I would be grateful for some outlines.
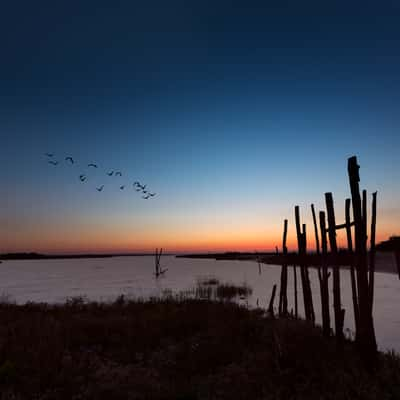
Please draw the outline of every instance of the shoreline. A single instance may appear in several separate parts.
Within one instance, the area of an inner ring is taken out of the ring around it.
[[[267,265],[299,265],[301,262],[312,268],[317,268],[321,263],[321,257],[315,254],[311,253],[301,259],[295,252],[285,255],[274,252],[231,252],[215,253],[193,253],[187,254],[165,253],[164,256],[173,256],[177,258],[196,259],[210,259],[220,261],[252,261]],[[107,254],[51,254],[29,253],[6,253],[0,255],[0,263],[7,261],[42,260],[94,259],[99,258],[136,257],[145,257],[154,256],[154,253],[137,253]],[[376,251],[376,260],[375,271],[379,273],[387,273],[399,275],[399,271],[396,265],[395,253],[390,251]],[[346,253],[340,254],[334,259],[328,254],[327,261],[329,269],[333,265],[337,264],[342,268],[349,269],[351,257]]]
[[[286,255],[274,253],[227,252],[225,253],[191,254],[183,255],[177,255],[176,258],[203,259],[211,259],[219,261],[226,261],[230,260],[243,261],[251,261],[258,262],[265,265],[275,265],[279,266],[284,264],[289,266],[303,263],[309,267],[316,268],[321,264],[322,257],[312,253],[300,258],[297,253],[290,253]],[[388,251],[378,251],[376,254],[375,272],[382,273],[398,274],[395,258],[395,253]],[[334,258],[329,254],[326,260],[329,268],[336,264],[345,269],[350,269],[350,263],[352,259],[351,255],[345,253],[339,254]]]

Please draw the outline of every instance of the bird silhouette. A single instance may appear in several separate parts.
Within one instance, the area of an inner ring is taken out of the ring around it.
[[[157,196],[155,192],[153,193],[146,189],[147,185],[142,183],[136,180],[133,184],[133,188],[142,195],[141,197],[146,200],[147,200],[151,197]],[[56,166],[61,162],[53,158],[56,155],[53,153],[47,152],[43,154],[48,158],[47,162],[54,166]],[[122,177],[122,171],[117,171],[112,170],[104,172],[109,176],[118,176]],[[72,156],[68,156],[64,158],[65,162],[71,163],[71,165],[76,163]],[[79,175],[79,180],[84,183],[87,179],[87,176],[84,174]],[[97,164],[93,163],[89,163],[86,167],[93,168],[99,168]],[[105,186],[106,185],[102,185],[98,187],[95,187],[98,192],[102,192]],[[126,184],[119,186],[120,191],[126,188]]]

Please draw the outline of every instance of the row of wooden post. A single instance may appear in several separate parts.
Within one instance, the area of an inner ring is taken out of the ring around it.
[[[351,256],[350,273],[354,317],[356,333],[355,337],[361,353],[371,361],[375,360],[377,348],[372,315],[374,292],[375,252],[376,212],[376,192],[372,194],[370,241],[369,258],[367,248],[367,194],[364,189],[361,199],[359,185],[359,168],[356,157],[350,157],[348,161],[348,171],[351,194],[351,199],[345,199],[345,223],[337,225],[336,220],[332,193],[325,193],[326,214],[320,210],[318,224],[314,206],[311,205],[315,236],[316,252],[320,257],[321,262],[318,266],[318,275],[321,297],[321,308],[323,333],[326,337],[331,335],[331,326],[329,298],[329,281],[330,275],[327,262],[328,256],[328,236],[329,242],[330,254],[333,282],[333,303],[335,335],[340,344],[345,337],[343,332],[345,311],[342,307],[341,300],[340,269],[339,264],[335,259],[338,253],[338,248],[336,238],[336,231],[340,229],[346,230],[348,252]],[[305,316],[306,320],[315,323],[315,317],[309,271],[305,261],[307,249],[306,224],[301,224],[299,207],[295,205],[295,220],[298,248],[300,275],[303,295]],[[287,284],[288,276],[288,265],[283,263],[281,273],[281,281],[279,299],[279,316],[288,316]],[[287,242],[288,220],[284,221],[282,253],[287,256]],[[298,316],[297,301],[297,276],[296,265],[294,265],[295,318]],[[353,211],[353,222],[350,215],[351,204]],[[354,227],[354,248],[353,241],[352,227]]]

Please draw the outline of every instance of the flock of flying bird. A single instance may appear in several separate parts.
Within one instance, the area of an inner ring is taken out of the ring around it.
[[[147,200],[155,196],[157,194],[146,189],[148,185],[136,181],[133,183],[133,187],[136,191],[141,193],[143,199]],[[56,166],[60,163],[59,161],[54,159],[54,153],[45,153],[49,164]],[[105,173],[110,177],[114,176],[118,176],[122,177],[122,171],[117,171],[112,170]],[[71,164],[75,164],[75,160],[70,156],[64,158],[64,161]],[[80,174],[79,178],[81,182],[86,182],[87,178],[86,174]],[[86,166],[89,168],[93,168],[97,169],[98,165],[94,163],[90,163]],[[105,186],[104,184],[99,187],[95,187],[98,192],[102,192]],[[121,190],[125,189],[126,185],[122,185],[118,188]]]

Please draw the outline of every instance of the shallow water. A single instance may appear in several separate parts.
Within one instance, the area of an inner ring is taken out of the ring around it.
[[[57,303],[65,301],[67,297],[83,295],[92,300],[111,300],[121,294],[137,297],[157,296],[169,289],[175,292],[191,289],[200,278],[214,277],[223,282],[241,284],[245,283],[254,289],[252,294],[245,302],[254,307],[258,301],[260,306],[267,307],[273,284],[279,285],[280,266],[262,265],[260,275],[258,264],[252,261],[218,261],[206,259],[188,259],[166,256],[162,257],[162,267],[168,269],[164,276],[154,279],[154,256],[123,257],[88,259],[4,261],[0,266],[0,293],[3,297],[21,304],[28,301]],[[380,349],[394,349],[400,353],[400,281],[397,275],[384,273],[376,273],[375,286],[374,318],[377,338]],[[343,306],[346,310],[345,325],[350,335],[354,328],[349,271],[342,269],[341,274]],[[318,281],[316,270],[310,268],[310,277],[312,284],[317,320],[320,323],[320,302]],[[294,307],[293,283],[293,269],[289,266],[288,294],[289,309]],[[303,300],[299,289],[299,313],[303,312]],[[330,291],[330,301],[332,304],[332,291]],[[392,262],[386,257],[383,262]],[[333,324],[333,314],[331,318]]]

